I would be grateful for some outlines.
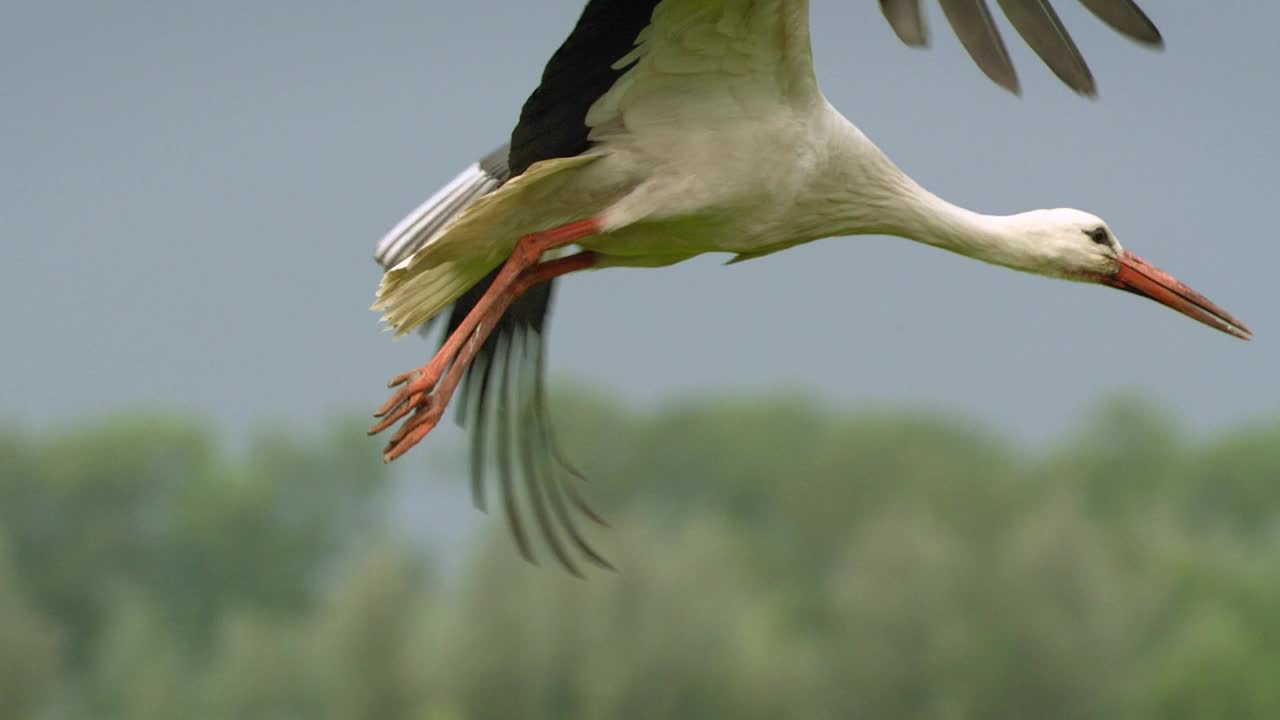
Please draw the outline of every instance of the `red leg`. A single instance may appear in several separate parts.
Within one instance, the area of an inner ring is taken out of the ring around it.
[[[427,393],[436,385],[454,357],[458,354],[462,344],[476,329],[487,309],[524,270],[536,264],[547,251],[563,247],[599,231],[599,224],[593,217],[581,221],[525,236],[519,239],[512,253],[484,295],[432,359],[424,366],[396,376],[388,382],[389,389],[409,382],[408,393],[403,392],[393,396],[375,412],[375,417],[382,417],[394,411],[414,393]]]
[[[398,391],[376,414],[385,416],[370,429],[370,435],[381,432],[402,418],[409,416],[384,447],[384,461],[389,462],[401,456],[428,434],[438,423],[450,399],[476,355],[511,303],[533,285],[572,272],[590,267],[595,263],[595,253],[584,251],[566,257],[534,264],[526,268],[500,288],[498,283],[511,265],[506,266],[480,301],[432,360],[418,372],[423,373]],[[439,366],[435,376],[425,390],[420,382],[434,367]],[[403,384],[410,373],[393,379],[392,384]]]

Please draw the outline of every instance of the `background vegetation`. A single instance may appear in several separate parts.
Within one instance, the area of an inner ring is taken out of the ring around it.
[[[540,570],[517,561],[499,517],[486,518],[484,540],[450,548],[432,547],[392,518],[405,493],[390,479],[359,425],[343,424],[301,440],[276,432],[261,432],[243,449],[228,449],[211,428],[184,417],[120,416],[37,433],[0,427],[0,717],[49,719],[360,718],[459,720],[486,718],[1249,718],[1280,718],[1280,423],[1257,423],[1198,438],[1140,399],[1116,397],[1047,449],[1030,450],[961,418],[839,411],[778,396],[707,397],[638,412],[597,396],[559,398],[561,434],[593,480],[586,492],[615,528],[592,533],[621,570],[575,581],[546,561]]]

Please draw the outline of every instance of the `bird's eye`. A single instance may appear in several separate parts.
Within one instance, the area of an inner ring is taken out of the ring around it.
[[[1100,244],[1109,244],[1110,241],[1109,234],[1106,228],[1099,226],[1099,227],[1086,231],[1086,233],[1093,242]]]

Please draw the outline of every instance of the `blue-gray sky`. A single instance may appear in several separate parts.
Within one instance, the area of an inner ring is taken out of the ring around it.
[[[320,0],[173,2],[50,0],[5,5],[0,31],[0,314],[4,330],[0,416],[35,425],[127,407],[164,406],[202,410],[234,430],[264,419],[310,424],[340,408],[371,408],[383,400],[385,378],[424,361],[430,348],[415,340],[392,342],[368,308],[379,274],[369,255],[379,234],[459,169],[505,138],[521,104],[581,7],[579,0],[355,3]],[[1067,1],[1060,8],[1100,82],[1099,102],[1074,97],[1009,34],[1025,91],[1021,100],[998,90],[967,60],[933,7],[934,49],[924,52],[901,47],[870,0],[813,0],[814,42],[819,78],[829,98],[923,184],[948,199],[988,213],[1073,205],[1104,216],[1125,245],[1197,288],[1253,326],[1258,339],[1245,344],[1127,294],[1017,274],[892,238],[833,239],[726,269],[710,258],[663,270],[612,270],[564,281],[552,322],[551,369],[642,402],[696,389],[790,386],[845,404],[934,406],[969,414],[1034,439],[1070,426],[1088,401],[1107,389],[1138,387],[1204,429],[1280,410],[1280,319],[1275,166],[1280,152],[1280,49],[1269,30],[1280,25],[1277,3],[1149,3],[1169,49],[1157,54],[1131,44]]]

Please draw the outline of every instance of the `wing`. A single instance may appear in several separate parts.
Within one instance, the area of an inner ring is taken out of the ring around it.
[[[375,247],[374,258],[385,269],[392,268],[410,256],[439,233],[451,221],[477,200],[505,183],[511,176],[508,165],[509,146],[504,144],[464,170],[456,177],[417,207],[384,235]]]
[[[1096,96],[1096,84],[1087,64],[1048,0],[998,0],[999,5],[1014,28],[1060,80],[1078,93],[1091,97]],[[939,0],[945,15],[960,41],[977,65],[992,81],[1014,93],[1019,93],[1019,82],[1008,54],[985,0]],[[1079,0],[1097,17],[1120,33],[1143,44],[1160,47],[1163,42],[1159,31],[1133,0]],[[921,0],[879,0],[882,12],[900,39],[909,46],[926,46],[928,41]]]
[[[659,4],[658,0],[591,0],[586,5],[573,30],[546,65],[540,83],[524,104],[519,121],[512,133],[510,163],[513,174],[519,175],[530,165],[540,160],[577,155],[589,147],[586,119],[589,108],[616,83],[624,72],[614,65],[630,52]]]
[[[524,499],[547,546],[568,571],[580,575],[569,548],[596,565],[611,567],[584,539],[574,520],[575,512],[601,525],[604,521],[587,506],[573,484],[582,478],[560,451],[548,413],[545,385],[545,332],[555,281],[536,286],[512,304],[469,368],[456,412],[459,423],[469,427],[471,446],[470,466],[473,500],[483,510],[487,505],[485,486],[490,470],[496,477],[510,529],[524,558],[534,560],[516,483],[523,479]],[[611,66],[630,51],[659,1],[591,0],[569,36],[548,61],[540,83],[524,105],[510,141],[464,171],[404,219],[379,243],[374,257],[386,268],[393,267],[432,239],[468,206],[538,161],[578,155],[590,146],[585,116],[591,104],[617,81],[623,71]],[[458,326],[492,282],[492,273],[454,302],[448,314],[445,337]]]
[[[803,105],[822,101],[813,70],[807,0],[663,0],[654,7],[651,21],[641,32],[635,47],[613,65],[626,70],[611,87],[592,104],[585,118],[594,139],[666,124],[684,128],[700,124],[715,125],[739,116],[757,118],[775,111],[780,104]]]

